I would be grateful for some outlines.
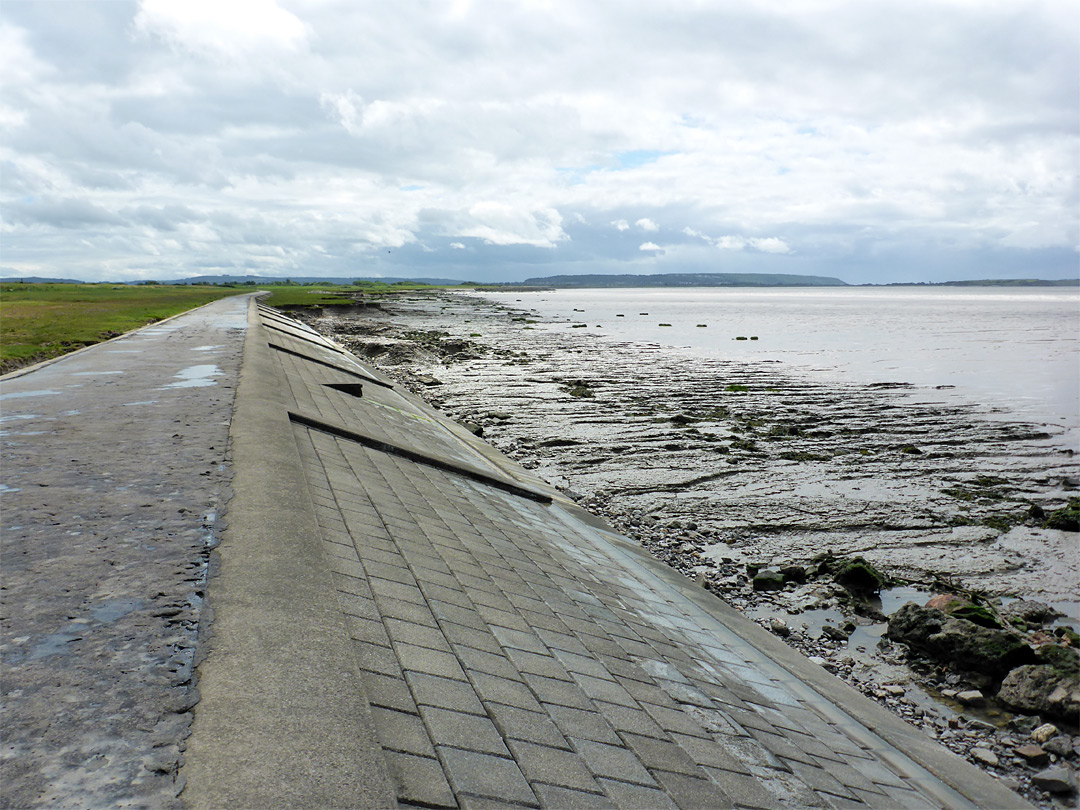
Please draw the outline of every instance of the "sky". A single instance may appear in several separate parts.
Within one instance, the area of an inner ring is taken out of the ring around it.
[[[755,272],[828,275],[854,284],[1001,278],[1075,278],[1080,272],[1080,29],[1074,0],[733,0],[473,0],[366,2],[351,0],[97,0],[86,2],[4,0],[0,7],[0,276],[39,276],[102,280],[169,279],[222,273],[260,276],[415,277],[494,281],[577,273]]]

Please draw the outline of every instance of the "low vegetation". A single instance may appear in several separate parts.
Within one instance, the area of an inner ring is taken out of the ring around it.
[[[351,285],[299,284],[286,280],[272,284],[160,284],[153,282],[134,284],[99,283],[95,284],[5,282],[0,287],[0,373],[5,373],[91,345],[224,297],[264,289],[270,291],[267,304],[280,307],[346,305],[355,302],[357,295],[384,294],[428,288],[428,285],[406,282],[387,284],[376,282],[358,282]]]

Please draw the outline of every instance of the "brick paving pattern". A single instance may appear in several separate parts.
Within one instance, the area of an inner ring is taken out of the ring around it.
[[[378,374],[303,326],[263,307],[264,332],[292,401],[291,422],[316,511],[318,527],[386,762],[401,803],[428,807],[679,808],[868,807],[974,807],[969,801],[739,635],[723,621],[715,598],[673,572],[413,397],[381,381]]]

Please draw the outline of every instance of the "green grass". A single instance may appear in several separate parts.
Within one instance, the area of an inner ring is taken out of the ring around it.
[[[22,366],[61,355],[224,297],[251,291],[243,287],[235,288],[204,286],[87,284],[37,284],[5,283],[0,288],[0,373],[6,373]]]
[[[96,343],[224,297],[261,290],[270,292],[264,303],[276,307],[347,305],[354,302],[356,295],[380,295],[436,289],[429,285],[407,282],[389,284],[365,281],[350,285],[309,285],[276,283],[223,286],[199,285],[119,284],[5,283],[0,286],[0,374]]]

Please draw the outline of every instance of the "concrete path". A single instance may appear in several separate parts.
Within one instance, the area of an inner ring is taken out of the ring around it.
[[[201,695],[188,748],[183,799],[188,807],[527,807],[532,808],[1025,807],[1023,800],[833,677],[573,504],[328,341],[279,313],[253,306],[233,426],[234,492],[217,575],[208,589],[216,618],[207,656],[199,668]]]
[[[250,297],[227,299],[4,379],[0,388],[2,529],[0,533],[3,709],[0,754],[0,804],[4,807],[179,807],[177,772],[197,693],[192,688],[192,663],[210,545],[215,542],[217,509],[227,496],[229,470],[225,462]]]

